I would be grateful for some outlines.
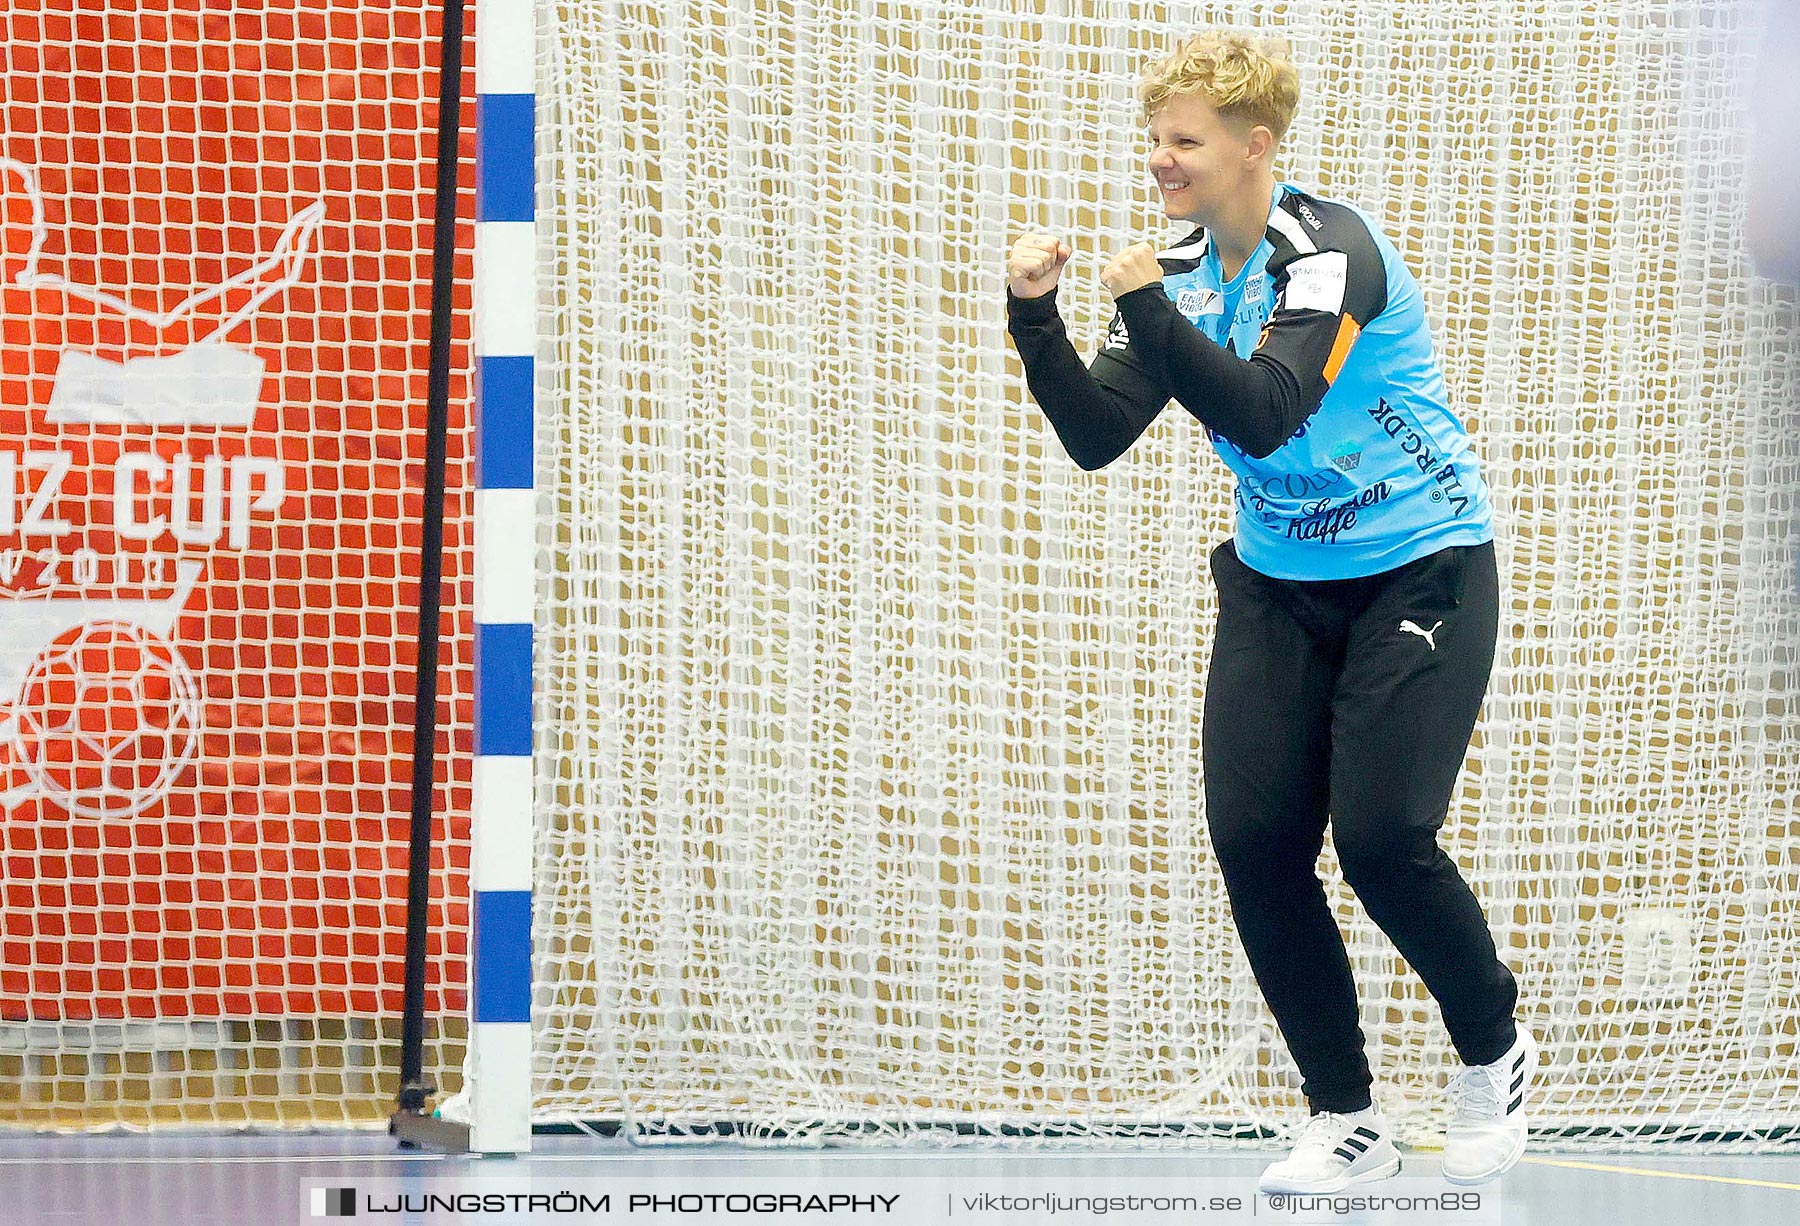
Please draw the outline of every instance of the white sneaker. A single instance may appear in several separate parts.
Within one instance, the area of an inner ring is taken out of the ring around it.
[[[1466,1068],[1449,1087],[1456,1102],[1456,1113],[1447,1133],[1443,1159],[1443,1177],[1455,1185],[1478,1185],[1500,1176],[1518,1162],[1526,1147],[1528,1123],[1524,1105],[1537,1064],[1538,1044],[1522,1024],[1516,1027],[1516,1041],[1499,1062]]]
[[[1374,1107],[1350,1114],[1324,1113],[1314,1114],[1302,1129],[1289,1156],[1268,1166],[1261,1177],[1258,1189],[1264,1193],[1326,1194],[1341,1191],[1349,1185],[1383,1179],[1399,1173],[1400,1157],[1389,1135],[1389,1127]]]

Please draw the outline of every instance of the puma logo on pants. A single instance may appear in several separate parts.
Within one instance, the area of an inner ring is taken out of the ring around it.
[[[1423,629],[1411,620],[1407,619],[1402,621],[1398,627],[1400,631],[1414,634],[1426,640],[1432,651],[1436,651],[1435,632],[1444,624],[1441,619],[1428,631]]]

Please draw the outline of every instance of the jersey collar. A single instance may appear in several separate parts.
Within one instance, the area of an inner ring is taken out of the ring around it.
[[[1176,259],[1203,259],[1210,250],[1210,232],[1204,227],[1199,227],[1175,245],[1161,252],[1159,258]],[[1272,198],[1267,227],[1279,229],[1279,222],[1286,220],[1280,203],[1294,190],[1290,184],[1278,181]]]

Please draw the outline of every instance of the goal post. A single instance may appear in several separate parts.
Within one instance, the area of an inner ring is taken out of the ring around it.
[[[477,449],[475,521],[476,732],[472,821],[472,1011],[469,1052],[470,1147],[481,1152],[522,1152],[531,1148],[532,1040],[531,902],[534,837],[533,720],[533,624],[539,597],[535,569],[538,517],[535,451],[539,295],[535,176],[536,22],[534,0],[484,0],[476,64],[478,160],[475,243],[474,347],[477,370]]]

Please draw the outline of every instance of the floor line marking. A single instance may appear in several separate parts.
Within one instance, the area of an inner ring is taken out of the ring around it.
[[[602,1164],[770,1164],[812,1162],[940,1163],[958,1156],[941,1151],[915,1152],[848,1152],[843,1150],[729,1151],[650,1147],[619,1153],[581,1153],[533,1151],[495,1161],[502,1164],[573,1163]],[[362,1162],[442,1162],[464,1158],[480,1166],[480,1154],[425,1151],[414,1153],[217,1154],[197,1153],[114,1157],[102,1155],[41,1153],[29,1156],[7,1156],[0,1152],[0,1167],[27,1165],[148,1165],[353,1163]],[[1032,1151],[964,1152],[963,1159],[983,1162],[999,1157],[1033,1157]],[[1159,1153],[1106,1153],[1102,1151],[1071,1151],[1088,1158],[1159,1159]],[[486,1173],[503,1174],[496,1165]]]
[[[341,1165],[359,1163],[447,1163],[457,1158],[475,1159],[475,1155],[423,1152],[411,1153],[277,1154],[273,1155],[221,1154],[178,1154],[147,1156],[109,1156],[41,1154],[18,1157],[0,1154],[0,1167],[31,1165],[87,1166],[190,1165]],[[675,1150],[641,1149],[622,1154],[530,1153],[521,1164],[579,1162],[597,1165],[662,1163],[671,1160],[708,1164],[777,1159],[798,1160],[858,1157],[890,1162],[895,1160],[942,1161],[947,1155],[940,1152],[925,1153],[847,1154],[842,1151],[791,1151],[785,1154],[728,1152],[698,1153]],[[1767,1188],[1800,1193],[1800,1183],[1763,1180],[1533,1156],[1525,1156],[1522,1163],[1604,1173]],[[503,1178],[514,1171],[489,1168],[481,1173]]]
[[[210,1154],[161,1155],[132,1157],[114,1157],[47,1153],[29,1157],[0,1156],[0,1166],[151,1165],[240,1164],[272,1164],[442,1161],[454,1155],[438,1153],[403,1154],[228,1155]]]
[[[265,1155],[195,1153],[114,1157],[105,1155],[44,1153],[28,1156],[0,1156],[0,1167],[26,1165],[125,1165],[276,1164],[384,1162],[441,1162],[456,1159],[480,1160],[480,1154],[425,1151],[414,1153],[269,1154]],[[708,1163],[803,1161],[847,1157],[886,1162],[898,1160],[942,1161],[944,1153],[886,1153],[846,1154],[842,1151],[796,1150],[783,1153],[723,1151],[704,1153],[688,1149],[635,1149],[626,1153],[561,1153],[534,1151],[516,1156],[526,1162],[636,1163],[657,1162]]]
[[[1800,1184],[1623,1166],[1536,1157],[1524,1157],[1523,1162],[1538,1165],[1651,1177],[1761,1187],[1800,1192]]]

